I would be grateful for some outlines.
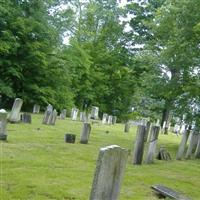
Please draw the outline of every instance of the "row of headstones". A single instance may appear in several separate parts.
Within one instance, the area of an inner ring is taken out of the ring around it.
[[[198,158],[199,160],[200,156],[200,132],[193,130],[185,129],[184,133],[183,131],[181,142],[180,142],[176,157],[177,161],[178,160],[184,159],[182,158],[188,159],[193,158],[191,157]],[[187,149],[186,151],[187,142],[189,139],[189,144]]]

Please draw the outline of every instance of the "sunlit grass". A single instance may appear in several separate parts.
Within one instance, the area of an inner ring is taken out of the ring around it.
[[[92,129],[89,142],[87,145],[79,143],[80,133],[82,126],[82,122],[74,122],[69,119],[57,121],[55,126],[41,125],[42,115],[32,115],[32,124],[8,124],[8,142],[0,142],[1,146],[1,177],[0,182],[1,186],[0,195],[0,199],[5,200],[88,200],[90,192],[99,149],[101,147],[113,144],[119,145],[132,151],[134,143],[136,129],[132,127],[129,133],[123,133],[124,125],[120,124],[112,125],[92,125]],[[169,135],[159,135],[159,140],[158,147],[164,145],[170,153],[173,159],[170,161],[161,161],[155,160],[155,164],[138,166],[132,165],[132,154],[129,155],[124,178],[121,190],[120,200],[144,200],[142,199],[152,200],[157,199],[150,186],[154,184],[162,184],[178,191],[196,200],[200,199],[200,160],[191,160],[175,161],[175,155],[181,138],[173,134]],[[76,144],[64,143],[64,133],[71,133],[76,134]]]

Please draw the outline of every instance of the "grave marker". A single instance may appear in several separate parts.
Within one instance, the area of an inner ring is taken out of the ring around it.
[[[88,142],[91,129],[91,127],[90,123],[85,123],[84,122],[83,127],[81,132],[80,143],[85,144],[89,143]]]
[[[60,114],[60,119],[63,120],[66,118],[67,110],[65,109],[63,109]]]
[[[11,123],[15,123],[20,121],[20,113],[23,102],[23,100],[19,98],[16,98],[13,105],[9,118],[9,120]]]
[[[98,115],[99,111],[99,107],[92,106],[91,114],[91,118],[97,120],[99,118]]]
[[[35,104],[33,108],[33,112],[34,114],[38,114],[40,111],[40,105]]]
[[[2,109],[0,111],[0,140],[7,140],[7,132],[6,128],[7,124],[7,114],[6,110]]]

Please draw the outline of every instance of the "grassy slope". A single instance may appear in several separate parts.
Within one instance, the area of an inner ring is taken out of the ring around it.
[[[41,125],[42,115],[32,115],[33,121],[32,125],[24,124],[8,124],[8,143],[0,142],[1,174],[0,185],[1,183],[0,199],[5,200],[73,200],[87,200],[89,195],[92,183],[94,171],[96,166],[96,160],[98,156],[99,148],[112,144],[116,144],[128,149],[133,149],[135,134],[134,128],[127,134],[123,133],[124,126],[120,124],[114,126],[92,125],[92,129],[89,145],[79,144],[80,131],[82,126],[81,122],[74,122],[69,119],[62,121],[57,119],[56,126]],[[121,190],[120,200],[141,200],[145,199],[152,200],[157,199],[150,188],[151,185],[159,183],[175,189],[191,197],[195,200],[200,199],[200,160],[191,160],[177,161],[174,159],[170,162],[156,160],[155,164],[149,165],[135,166],[131,164],[131,160],[132,154],[129,157]],[[164,144],[170,152],[173,158],[174,158],[180,138],[175,135],[159,135],[159,145]],[[64,133],[73,133],[77,135],[76,144],[72,144],[64,143]],[[109,133],[105,133],[108,129]]]

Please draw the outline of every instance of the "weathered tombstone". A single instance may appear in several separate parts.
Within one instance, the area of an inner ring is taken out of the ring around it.
[[[30,123],[31,125],[31,114],[27,113],[25,113],[21,114],[21,115],[20,119],[21,117],[21,122],[26,123]]]
[[[99,154],[96,166],[96,169],[93,181],[92,189],[90,195],[90,200],[118,200],[120,191],[120,188],[122,181],[128,155],[128,151],[116,145],[112,145],[104,148],[101,148]]]
[[[124,132],[127,133],[128,133],[130,128],[130,123],[128,122],[125,123]]]
[[[49,120],[51,115],[53,111],[53,106],[50,104],[49,104],[46,109],[43,119],[42,123],[45,124],[49,124]]]
[[[98,120],[99,107],[92,106],[91,114],[91,118],[96,120],[97,118]]]
[[[76,108],[72,108],[71,115],[72,120],[75,121],[77,120],[77,118],[79,110]]]
[[[200,132],[198,135],[198,141],[197,146],[195,152],[194,157],[199,159],[200,157]]]
[[[56,125],[55,124],[57,117],[57,113],[56,109],[54,109],[49,118],[48,124],[52,125]]]
[[[190,140],[188,148],[186,154],[185,158],[188,159],[190,159],[192,155],[193,151],[196,138],[196,134],[195,131],[192,131],[190,134]]]
[[[151,137],[149,143],[147,154],[146,161],[147,164],[150,164],[154,162],[154,157],[156,149],[157,142],[160,128],[159,126],[152,126],[151,129]]]
[[[84,112],[80,112],[80,121],[85,122],[86,120],[86,113]]]
[[[188,138],[190,131],[190,129],[187,130],[186,129],[182,135],[182,137],[177,153],[176,158],[177,160],[181,160],[183,158],[185,150],[185,147],[187,143]]]
[[[81,133],[80,139],[80,143],[85,144],[89,143],[88,142],[91,129],[91,125],[88,123],[83,123],[83,127]]]
[[[63,109],[60,114],[60,119],[63,120],[66,118],[67,110],[65,109]]]
[[[112,124],[114,125],[116,123],[117,119],[116,115],[115,117],[114,115],[112,119]]]
[[[75,143],[76,137],[76,135],[68,133],[69,134],[65,134],[65,142],[68,143]]]
[[[147,142],[148,137],[151,124],[151,122],[149,120],[146,124],[146,130],[144,140],[144,142]]]
[[[23,100],[19,98],[16,98],[13,105],[9,118],[9,120],[11,123],[15,123],[20,121],[20,113],[23,102]]]
[[[0,140],[7,140],[7,132],[6,128],[7,124],[7,114],[6,110],[2,109],[0,111]]]
[[[110,126],[112,124],[112,120],[113,116],[109,115],[108,118],[107,124],[108,123]]]
[[[164,146],[161,146],[159,150],[158,154],[156,158],[159,160],[165,160],[166,161],[171,160],[171,157],[169,153]]]
[[[144,139],[146,128],[145,126],[141,125],[139,125],[137,129],[137,133],[134,147],[133,158],[133,164],[142,164],[143,155],[144,149]]]
[[[156,126],[160,126],[160,121],[161,120],[157,119],[156,124]]]
[[[37,113],[37,115],[40,111],[40,105],[35,104],[33,108],[33,112],[34,114]]]
[[[104,113],[102,119],[102,124],[106,124],[107,122],[108,114]]]

